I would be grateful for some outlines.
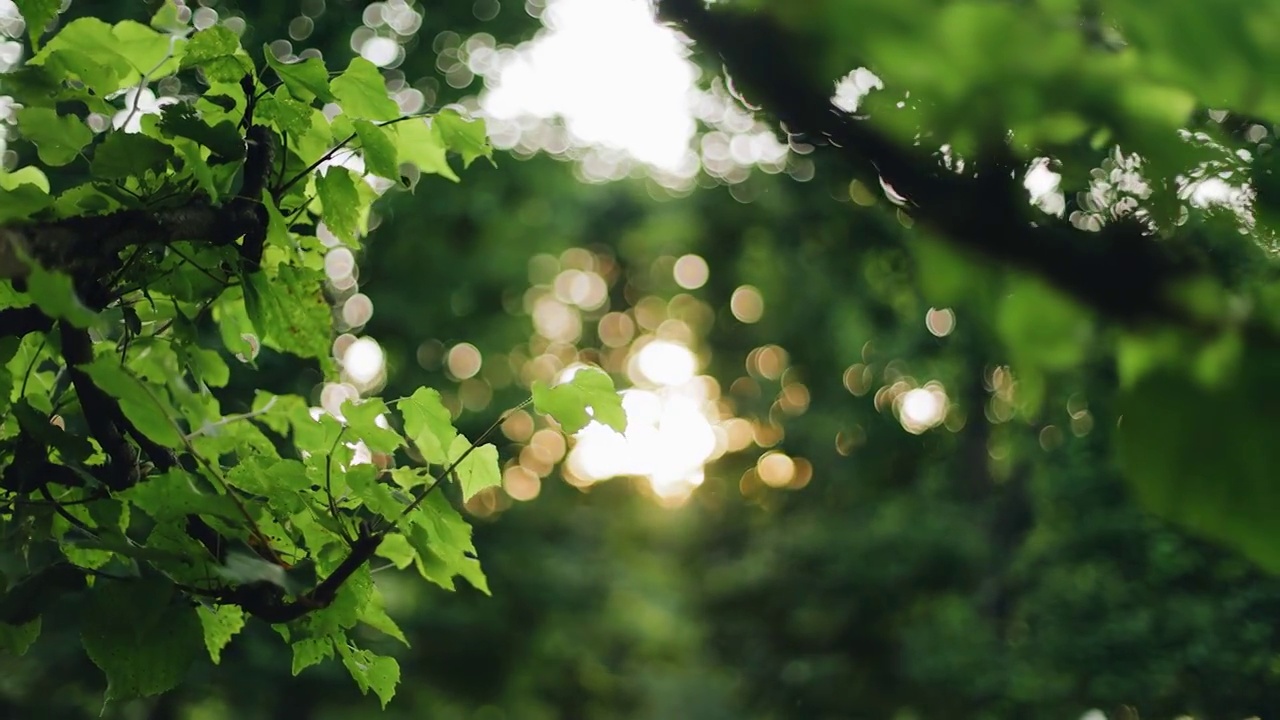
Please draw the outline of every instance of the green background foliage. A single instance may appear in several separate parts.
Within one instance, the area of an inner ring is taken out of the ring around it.
[[[0,188],[0,588],[0,708],[12,716],[202,718],[398,716],[452,718],[993,718],[1109,716],[1239,718],[1280,713],[1280,606],[1271,407],[1276,382],[1269,78],[1268,5],[1175,3],[1157,12],[1134,3],[814,2],[657,3],[692,39],[703,83],[758,107],[792,149],[783,173],[703,174],[675,192],[648,177],[587,184],[573,158],[493,151],[473,101],[484,80],[456,69],[467,38],[510,46],[538,33],[540,3],[403,3],[419,17],[391,70],[355,53],[352,30],[368,27],[363,3],[311,0],[300,5],[215,2],[212,25],[178,4],[23,2],[25,60],[0,77],[0,92],[14,98]],[[594,430],[627,428],[628,410],[614,388],[644,344],[613,344],[606,319],[616,313],[646,342],[681,326],[720,409],[749,439],[706,466],[703,483],[677,506],[641,477],[584,484],[565,457]],[[609,277],[604,305],[575,314],[583,329],[568,343],[546,337],[535,311],[537,295],[565,271]],[[885,85],[860,99],[857,122],[828,109],[832,86],[860,66]],[[360,292],[377,310],[351,323],[328,263],[358,256]],[[378,378],[359,384],[343,359],[356,334],[376,339],[386,362]],[[1037,162],[1058,175],[1059,206],[1029,203],[1022,181]],[[913,425],[906,402],[945,388],[946,410],[927,427]],[[1231,203],[1196,202],[1195,181],[1247,182]],[[672,263],[695,254],[711,269],[703,286],[681,283]],[[166,105],[139,111],[138,88],[165,88]],[[423,108],[406,113],[396,99],[410,80]],[[763,315],[744,321],[743,292],[763,297]],[[450,359],[473,350],[484,362],[467,376]],[[300,17],[308,33],[281,51]],[[352,396],[325,395],[340,383],[361,386]]]

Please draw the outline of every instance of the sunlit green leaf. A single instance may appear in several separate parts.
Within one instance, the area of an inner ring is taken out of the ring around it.
[[[317,191],[320,201],[324,207],[324,216],[326,224],[334,234],[345,242],[353,244],[358,242],[360,230],[360,217],[359,208],[361,204],[351,173],[344,167],[329,167],[317,181]]]
[[[197,609],[203,632],[206,648],[214,664],[219,664],[222,651],[236,634],[245,626],[245,614],[241,608],[231,605],[225,605],[212,607],[201,605]]]
[[[52,166],[66,165],[76,159],[81,151],[92,139],[92,132],[80,119],[67,115],[60,115],[52,109],[36,107],[25,107],[17,113],[18,127],[23,136],[35,144],[41,161]]]
[[[415,165],[423,174],[437,174],[456,182],[460,180],[447,161],[447,149],[439,131],[428,124],[426,120],[411,119],[389,127],[395,130],[399,161]]]
[[[606,373],[594,368],[582,368],[568,381],[552,386],[537,380],[532,387],[534,406],[539,412],[550,415],[562,426],[565,432],[574,433],[586,426],[592,419],[623,433],[627,426],[627,419],[621,403],[621,398],[615,390],[612,380]]]
[[[384,403],[375,397],[358,402],[347,401],[343,403],[341,411],[346,423],[357,438],[363,441],[373,452],[392,453],[403,444],[401,437],[387,426],[386,415],[387,409]]]
[[[479,157],[492,158],[492,148],[489,143],[484,122],[480,119],[465,119],[453,109],[443,109],[431,119],[433,127],[437,129],[444,144],[448,149],[461,154],[465,168]]]
[[[367,120],[355,120],[354,127],[360,142],[367,169],[374,174],[384,178],[395,180],[399,178],[399,163],[395,141],[391,138],[395,132],[375,125]]]
[[[400,667],[394,658],[377,655],[367,650],[360,650],[341,644],[337,646],[343,663],[364,694],[371,690],[378,696],[383,708],[391,701],[400,679]]]
[[[197,488],[193,476],[182,470],[176,469],[151,477],[122,493],[121,497],[127,500],[156,520],[174,519],[192,515],[208,515],[241,522],[242,517],[236,504],[230,497]]]
[[[34,49],[39,50],[41,37],[51,21],[56,18],[62,6],[61,0],[16,0],[16,5],[25,22],[30,40]]]
[[[455,470],[463,492],[463,500],[469,500],[484,488],[501,486],[501,473],[498,462],[497,448],[491,444],[481,445],[463,456],[471,446],[470,442],[460,435],[453,440],[450,450],[450,460],[456,462],[458,458],[462,458]]]
[[[121,410],[140,432],[160,444],[174,448],[183,447],[182,435],[163,406],[163,400],[157,395],[163,390],[154,387],[150,388],[140,379],[132,375],[119,364],[119,359],[111,356],[101,356],[83,367],[96,386],[118,401]]]
[[[65,319],[76,327],[87,328],[95,321],[96,315],[82,303],[76,292],[71,278],[63,273],[46,270],[38,265],[32,265],[27,279],[29,296],[50,317]]]
[[[350,63],[347,69],[329,84],[333,94],[345,114],[351,118],[378,121],[392,120],[401,115],[399,107],[387,92],[385,81],[375,65],[362,57],[356,56]]]
[[[435,389],[423,387],[414,392],[413,396],[401,400],[397,406],[403,417],[407,435],[428,462],[441,465],[449,462],[448,449],[452,446],[457,433],[452,424],[452,416],[441,400],[439,393]]]
[[[208,79],[215,82],[238,82],[242,76],[253,72],[253,64],[240,48],[239,38],[229,29],[220,25],[215,25],[194,34],[188,43],[181,61],[181,68],[200,68]]]
[[[323,62],[317,58],[311,58],[291,63],[286,63],[278,59],[269,47],[264,47],[264,55],[268,64],[280,78],[286,88],[297,100],[308,103],[315,99],[325,102],[331,102],[335,100],[334,94],[330,91],[328,72]]]

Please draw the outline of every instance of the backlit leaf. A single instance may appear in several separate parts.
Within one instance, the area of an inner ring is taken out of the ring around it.
[[[50,108],[26,107],[17,112],[18,127],[23,136],[35,144],[41,161],[50,166],[59,166],[68,164],[77,158],[81,150],[92,140],[92,132],[83,122],[73,116],[61,115]]]
[[[537,380],[532,387],[533,401],[537,411],[553,416],[567,433],[574,433],[586,426],[593,419],[620,432],[626,432],[627,419],[621,403],[621,398],[616,391],[611,378],[605,372],[592,368],[582,368],[568,381],[552,386]]]
[[[401,400],[397,406],[403,417],[407,435],[428,462],[441,465],[449,461],[448,450],[452,445],[457,433],[452,424],[452,416],[441,400],[439,393],[434,389],[423,387],[414,392],[413,396]]]
[[[343,113],[352,119],[361,119],[378,121],[394,119],[401,115],[399,106],[388,94],[384,79],[375,65],[362,57],[356,56],[350,63],[347,69],[330,83],[331,90],[338,103],[342,107]]]

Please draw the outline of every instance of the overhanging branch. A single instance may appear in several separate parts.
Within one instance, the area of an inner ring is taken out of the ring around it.
[[[911,214],[950,244],[1039,276],[1108,318],[1130,324],[1158,321],[1196,323],[1171,295],[1171,286],[1198,271],[1194,264],[1148,234],[1136,221],[1112,222],[1100,232],[1084,232],[1057,218],[1030,218],[1027,194],[1021,183],[1024,167],[1002,149],[977,159],[983,169],[977,174],[962,175],[948,171],[921,151],[895,142],[831,103],[831,89],[801,69],[802,45],[763,15],[725,9],[710,10],[703,0],[660,0],[660,16],[673,22],[705,50],[719,57],[739,88],[745,88],[753,100],[784,123],[788,132],[827,141],[851,165],[856,176],[873,186],[882,180],[911,201]]]

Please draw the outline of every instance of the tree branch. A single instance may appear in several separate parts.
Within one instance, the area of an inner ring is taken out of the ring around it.
[[[1038,275],[1087,306],[1112,319],[1129,324],[1165,321],[1196,323],[1170,294],[1171,285],[1196,273],[1196,265],[1151,236],[1135,221],[1111,223],[1100,232],[1082,232],[1059,218],[1029,216],[1029,202],[1021,182],[1025,166],[1007,155],[980,157],[981,172],[964,176],[945,169],[926,154],[895,142],[831,103],[831,89],[803,69],[803,45],[761,14],[710,8],[701,0],[660,0],[660,15],[679,26],[705,50],[719,57],[739,88],[745,88],[752,99],[783,122],[789,133],[824,139],[852,165],[859,178],[873,186],[882,181],[910,200],[912,215],[955,246]]]

